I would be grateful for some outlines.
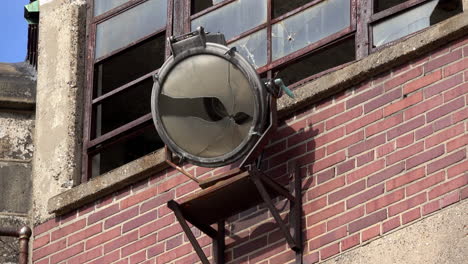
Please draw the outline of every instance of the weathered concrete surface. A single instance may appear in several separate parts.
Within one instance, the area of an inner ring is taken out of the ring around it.
[[[35,105],[36,85],[36,76],[34,68],[27,63],[21,62],[23,63],[0,63],[0,109],[19,110],[33,110]]]
[[[33,153],[32,133],[34,125],[34,115],[31,113],[8,113],[2,112],[2,108],[0,108],[0,161],[12,161],[14,160],[23,161],[31,160]],[[2,84],[2,80],[0,78],[0,85]]]
[[[0,212],[28,213],[30,207],[31,193],[31,165],[28,163],[0,162]]]
[[[394,264],[394,263],[405,264],[466,264],[468,260],[468,200],[465,200],[418,222],[412,225],[396,231],[376,240],[373,241],[365,246],[349,251],[339,256],[323,262],[325,264],[342,264],[365,263]]]
[[[375,53],[340,70],[331,73],[315,80],[295,90],[295,100],[284,95],[279,101],[279,115],[284,116],[296,111],[302,107],[307,106],[324,98],[365,80],[398,65],[408,62],[416,57],[439,47],[453,40],[465,35],[468,29],[468,13],[463,13],[440,23],[422,32],[395,45]],[[160,168],[165,168],[164,158],[157,153],[157,158],[151,158],[153,155],[135,161],[127,165],[100,176],[99,180],[86,183],[54,197],[49,201],[49,212],[63,213],[87,203],[92,199],[96,199],[127,184],[140,179],[141,171],[151,168],[154,174]],[[128,166],[138,168],[139,164],[144,164],[141,169],[137,169],[133,172],[128,170]]]
[[[0,264],[14,264],[18,263],[19,245],[18,238],[10,237],[0,237]],[[2,227],[9,228],[18,229],[23,226],[28,225],[28,222],[25,217],[18,216],[12,215],[4,215],[0,214],[0,226]]]
[[[42,2],[40,15],[38,56],[38,71],[35,139],[34,137],[35,153],[33,163],[33,216],[36,223],[49,218],[46,207],[49,198],[70,188],[75,184],[80,176],[82,133],[82,113],[84,82],[85,21],[86,5],[84,0],[58,0]]]

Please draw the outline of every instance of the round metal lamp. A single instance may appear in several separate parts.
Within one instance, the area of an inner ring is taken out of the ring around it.
[[[195,32],[170,41],[173,55],[164,63],[159,72],[155,77],[151,101],[153,119],[160,137],[174,154],[196,165],[207,167],[216,167],[231,164],[246,156],[254,147],[268,126],[269,114],[269,95],[255,70],[248,61],[233,49],[221,44],[210,42],[210,38],[214,41],[222,43],[223,38],[219,33],[212,36],[204,34],[203,28]]]

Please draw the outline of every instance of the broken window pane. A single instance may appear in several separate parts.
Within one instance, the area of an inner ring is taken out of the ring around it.
[[[94,88],[93,99],[107,93],[140,77],[157,69],[163,64],[165,56],[165,33],[162,33],[136,45],[100,62],[95,66],[94,83]]]
[[[130,1],[128,0],[95,0],[94,3],[94,16],[97,16],[102,14],[124,3]]]
[[[96,105],[94,105],[94,116],[93,120],[94,124],[93,138],[96,138],[124,125],[151,112],[150,104],[151,92],[153,84],[152,78],[149,78],[123,91],[105,99]]]
[[[154,126],[151,124],[136,135],[116,143],[100,151],[101,152],[91,157],[92,169],[91,177],[94,177],[107,172],[150,153],[160,148],[164,147],[164,143],[160,139]]]
[[[245,58],[256,68],[262,67],[262,66],[266,65],[267,61],[267,30],[263,29],[230,44],[229,43],[229,47],[236,47],[237,51]]]
[[[352,37],[318,51],[299,59],[295,62],[276,71],[277,73],[276,77],[281,78],[286,85],[290,85],[298,82],[310,76],[335,67],[355,60],[355,44],[354,37]]]
[[[227,40],[239,35],[244,32],[266,22],[267,18],[267,0],[238,0],[197,18],[193,20],[191,26],[192,30],[196,30],[196,27],[203,26],[207,32],[219,33],[223,33]]]
[[[167,13],[167,0],[149,0],[135,7],[97,25],[96,34],[96,38],[95,57],[98,58],[130,44],[133,42],[159,30],[166,27]]]
[[[208,8],[224,1],[226,0],[192,0],[191,3],[191,14],[195,14],[204,10]]]
[[[276,18],[291,11],[308,3],[314,1],[312,0],[287,0],[289,1],[281,0],[272,0],[272,7],[273,15],[272,13],[273,18]]]
[[[462,6],[460,1],[446,1],[432,0],[385,20],[377,23],[372,27],[374,48],[416,32],[457,14],[462,12]]]
[[[323,38],[338,32],[350,26],[350,1],[336,0],[328,0],[322,2],[307,9],[278,23],[273,25],[272,30],[272,49],[273,61],[289,54],[305,47]]]
[[[397,5],[407,1],[409,0],[374,0],[373,4],[374,12],[375,13],[379,12]]]

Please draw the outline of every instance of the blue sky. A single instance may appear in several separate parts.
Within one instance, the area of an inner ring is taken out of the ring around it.
[[[24,61],[26,55],[27,35],[27,23],[24,18],[24,5],[28,4],[30,0],[2,0],[0,10],[0,62],[19,62]]]

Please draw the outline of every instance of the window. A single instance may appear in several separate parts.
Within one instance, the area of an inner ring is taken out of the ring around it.
[[[165,40],[170,36],[189,32],[202,25],[207,32],[220,32],[225,35],[229,46],[234,47],[252,63],[263,78],[281,77],[287,85],[293,88],[321,75],[344,66],[398,40],[463,11],[460,0],[220,0],[89,0],[88,27],[88,45],[87,90],[82,181],[107,172],[164,146],[153,127],[150,111],[150,95],[152,87],[152,77],[170,53]]]

